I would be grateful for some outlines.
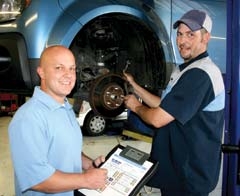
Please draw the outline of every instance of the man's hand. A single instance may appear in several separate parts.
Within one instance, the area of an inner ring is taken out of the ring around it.
[[[142,103],[137,99],[135,95],[129,94],[130,95],[126,95],[124,98],[124,101],[126,108],[130,109],[131,111],[136,112],[136,109],[137,107],[142,105]]]
[[[106,169],[98,168],[92,168],[87,170],[81,175],[84,175],[85,183],[85,188],[92,189],[99,189],[104,188],[107,181],[107,171]]]
[[[131,74],[124,72],[123,73],[124,79],[130,83],[132,86],[133,84],[134,83],[135,83],[133,76]]]
[[[92,166],[96,168],[99,167],[100,164],[104,162],[105,162],[105,156],[102,156],[102,155],[98,157],[94,160],[93,161],[92,165],[94,165]]]

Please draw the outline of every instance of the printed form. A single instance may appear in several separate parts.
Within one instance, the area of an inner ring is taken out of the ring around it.
[[[136,163],[128,159],[121,156],[120,155],[120,151],[121,153],[122,149],[118,148],[101,167],[102,168],[106,168],[108,171],[108,178],[106,184],[107,185],[103,188],[98,190],[80,189],[78,190],[82,193],[87,196],[127,196],[131,193],[151,167],[152,167],[153,163],[149,161],[145,161],[142,165]]]

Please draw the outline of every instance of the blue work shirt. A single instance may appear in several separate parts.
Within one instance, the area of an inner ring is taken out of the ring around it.
[[[33,96],[23,105],[17,111],[9,125],[9,132],[10,146],[15,176],[15,188],[16,196],[38,196],[49,195],[42,193],[28,190],[33,186],[42,182],[49,178],[57,170],[70,173],[82,173],[82,162],[81,158],[82,146],[82,134],[71,106],[66,99],[63,105],[57,102],[50,96],[44,92],[39,87],[35,87]],[[50,195],[61,196],[73,196],[73,192],[72,191]]]
[[[162,101],[160,107],[173,116],[175,120],[156,131],[153,137],[153,142],[152,146],[151,157],[159,162],[159,169],[150,181],[149,185],[166,190],[187,192],[191,193],[208,193],[212,191],[217,184],[219,175],[221,159],[221,146],[224,123],[224,114],[225,94],[224,85],[221,73],[217,66],[211,60],[208,56],[207,51],[190,62],[181,65],[174,70],[172,74],[168,85],[162,96]]]

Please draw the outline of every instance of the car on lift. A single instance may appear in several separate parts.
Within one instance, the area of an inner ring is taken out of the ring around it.
[[[225,54],[226,42],[226,0],[150,0],[90,0],[86,1],[74,0],[53,0],[49,1],[27,0],[2,0],[0,4],[0,92],[12,92],[22,96],[30,96],[35,85],[39,85],[39,79],[36,72],[42,50],[51,45],[63,45],[69,48],[75,56],[77,67],[77,81],[74,89],[69,97],[74,98],[74,112],[80,111],[83,101],[88,101],[94,114],[108,119],[120,115],[125,109],[122,97],[129,93],[129,87],[122,78],[122,72],[127,66],[127,71],[131,73],[139,84],[151,92],[158,94],[166,85],[173,67],[182,62],[175,44],[176,33],[172,31],[172,25],[182,14],[191,9],[201,9],[207,11],[213,20],[212,40],[209,45],[209,52],[224,74],[226,58]]]

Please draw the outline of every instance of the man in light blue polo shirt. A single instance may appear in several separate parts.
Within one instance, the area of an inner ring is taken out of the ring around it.
[[[19,108],[9,125],[9,135],[11,152],[15,176],[15,188],[16,196],[41,196],[45,195],[68,196],[74,196],[73,190],[81,188],[96,189],[104,187],[108,172],[104,169],[97,169],[92,166],[97,165],[104,161],[104,157],[100,156],[95,160],[90,159],[82,151],[82,134],[71,106],[66,97],[74,87],[76,79],[76,70],[75,59],[71,51],[67,48],[63,46],[52,46],[45,49],[41,55],[39,67],[36,68],[41,80],[41,87],[35,87],[32,98]]]
[[[197,10],[191,10],[185,14],[174,24],[174,28],[177,29],[177,45],[181,56],[184,60],[184,63],[176,67],[172,74],[168,85],[163,93],[161,98],[148,92],[136,83],[131,75],[124,73],[125,77],[133,87],[135,92],[148,106],[144,105],[138,101],[134,95],[127,95],[125,98],[125,103],[128,108],[139,116],[147,123],[152,125],[157,128],[154,133],[151,154],[151,159],[159,161],[159,168],[147,185],[157,187],[161,189],[162,196],[207,196],[215,187],[218,181],[221,161],[221,145],[224,122],[224,115],[225,93],[223,79],[220,70],[212,61],[208,55],[207,50],[207,46],[210,39],[210,35],[212,26],[212,21],[208,14],[203,11]]]

